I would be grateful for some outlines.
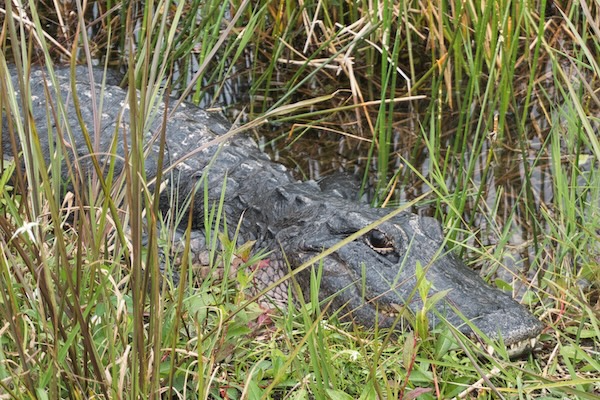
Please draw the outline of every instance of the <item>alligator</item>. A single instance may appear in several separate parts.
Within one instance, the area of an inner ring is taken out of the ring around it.
[[[255,241],[254,249],[271,251],[255,272],[256,290],[269,290],[266,296],[276,304],[283,305],[296,286],[308,295],[314,270],[320,272],[319,300],[325,302],[331,311],[343,312],[360,326],[404,329],[399,316],[408,314],[425,316],[432,328],[444,322],[472,338],[482,334],[494,340],[501,340],[515,356],[530,351],[543,326],[528,310],[507,294],[491,286],[447,249],[441,225],[437,220],[402,210],[391,211],[351,200],[339,186],[311,181],[298,182],[283,165],[273,162],[247,135],[230,135],[231,125],[221,116],[183,102],[174,110],[162,102],[145,127],[147,151],[145,170],[147,179],[152,180],[157,174],[159,154],[164,154],[163,190],[160,199],[160,210],[189,205],[185,201],[195,191],[192,215],[194,229],[201,233],[204,224],[205,200],[210,204],[223,200],[226,219],[231,224],[239,224],[238,242]],[[92,136],[99,135],[99,142],[95,155],[101,164],[113,163],[117,175],[123,170],[123,140],[113,140],[129,129],[128,93],[133,93],[109,82],[100,87],[103,70],[76,67],[74,87],[69,68],[55,68],[57,91],[44,69],[34,69],[25,79],[30,85],[32,115],[47,161],[51,158],[48,137],[56,138],[57,125],[69,124],[72,135],[63,135],[70,161],[78,160],[79,174],[85,178],[94,171],[80,121],[84,123]],[[66,121],[48,123],[57,114],[50,110],[49,104],[55,105],[58,92],[68,111]],[[94,125],[95,104],[101,94],[104,98],[98,124]],[[10,84],[19,94],[15,68],[9,67],[12,79],[5,79],[4,85]],[[162,149],[155,137],[165,128],[166,145]],[[15,154],[9,140],[3,139],[4,154]],[[290,285],[283,278],[294,274],[298,285]],[[8,132],[7,118],[3,118],[3,136]],[[73,97],[78,99],[79,115],[73,108]],[[201,180],[206,189],[197,190]],[[321,255],[319,262],[310,261]],[[290,273],[302,265],[302,270]]]

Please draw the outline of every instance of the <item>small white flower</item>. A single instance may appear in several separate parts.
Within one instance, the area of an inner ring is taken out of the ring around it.
[[[11,240],[12,240],[19,235],[25,233],[27,233],[30,239],[30,240],[35,242],[35,237],[33,231],[34,227],[40,225],[36,222],[29,222],[18,228],[15,232],[11,238]]]

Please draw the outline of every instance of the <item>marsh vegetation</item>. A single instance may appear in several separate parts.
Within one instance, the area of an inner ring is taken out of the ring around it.
[[[598,132],[599,100],[600,9],[595,2],[509,1],[312,1],[151,1],[40,2],[6,2],[0,8],[0,101],[5,115],[28,115],[7,88],[6,63],[16,64],[22,78],[30,65],[83,64],[123,72],[128,85],[138,88],[137,117],[142,123],[161,96],[169,94],[224,113],[302,179],[315,179],[341,171],[356,175],[373,206],[393,207],[426,195],[412,210],[440,219],[451,247],[489,282],[511,293],[546,325],[534,355],[512,362],[499,345],[493,354],[449,334],[445,326],[422,333],[371,331],[322,316],[309,306],[267,317],[243,295],[249,276],[241,267],[231,282],[209,273],[161,294],[158,253],[169,241],[165,222],[150,218],[154,197],[119,185],[105,188],[89,181],[77,189],[84,196],[62,196],[63,184],[50,173],[57,165],[44,166],[34,143],[22,156],[25,170],[3,157],[0,181],[0,338],[0,398],[274,398],[278,399],[473,398],[596,398],[600,393],[600,333],[598,292],[600,281],[600,144]],[[209,269],[256,262],[246,244],[223,240],[212,248]],[[207,224],[226,230],[219,204],[209,206]],[[13,136],[35,131],[25,119],[17,118]],[[132,157],[132,168],[143,170],[143,157]],[[165,232],[142,243],[147,230]],[[86,207],[75,201],[86,197]]]

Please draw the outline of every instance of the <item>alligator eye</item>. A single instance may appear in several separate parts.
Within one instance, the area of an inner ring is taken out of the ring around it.
[[[372,248],[377,251],[381,253],[386,253],[390,252],[394,250],[392,240],[389,239],[386,234],[379,230],[372,230],[367,233],[365,239],[367,244]]]

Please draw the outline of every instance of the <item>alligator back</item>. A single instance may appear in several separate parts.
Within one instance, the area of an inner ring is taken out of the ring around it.
[[[156,176],[161,147],[159,137],[164,128],[166,135],[166,143],[163,163],[165,170],[164,181],[180,195],[176,196],[182,203],[196,187],[199,179],[210,169],[209,184],[211,198],[219,199],[221,188],[226,187],[225,203],[232,220],[237,220],[244,208],[242,198],[247,189],[259,186],[264,190],[292,182],[292,178],[282,165],[270,163],[268,156],[259,150],[254,142],[245,136],[239,135],[225,141],[219,139],[230,130],[230,125],[220,114],[207,112],[187,103],[182,103],[176,111],[164,118],[165,104],[161,102],[153,114],[144,119],[145,169],[146,178],[150,181]],[[94,70],[91,75],[85,67],[77,67],[75,71],[75,85],[73,85],[69,68],[59,68],[55,70],[56,82],[52,83],[43,69],[34,69],[26,80],[30,83],[32,116],[46,164],[59,148],[59,140],[63,142],[69,164],[74,166],[82,182],[86,182],[95,172],[90,154],[95,156],[105,171],[112,162],[116,176],[122,172],[126,145],[130,152],[131,119],[128,96],[131,92],[109,84],[103,89],[101,85],[102,70]],[[161,199],[161,209],[167,209],[173,205],[170,190],[164,190]],[[3,154],[13,154],[10,140],[3,140]],[[10,68],[13,89],[19,88],[15,70]],[[57,117],[59,104],[66,109],[66,121]],[[67,164],[63,162],[62,174],[66,183],[69,179]],[[193,224],[200,226],[203,220],[202,213],[198,212]],[[199,196],[196,206],[199,211],[203,209],[203,201]],[[4,119],[3,125],[8,133],[8,120]],[[89,137],[92,147],[90,148],[85,136]],[[225,187],[222,181],[227,176]],[[114,78],[107,81],[115,83]]]

